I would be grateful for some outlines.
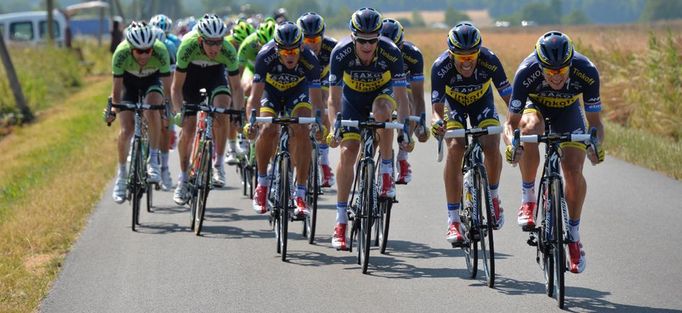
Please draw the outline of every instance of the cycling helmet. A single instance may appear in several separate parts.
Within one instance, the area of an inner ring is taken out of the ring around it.
[[[255,30],[252,25],[246,22],[247,21],[240,20],[234,26],[231,31],[232,33],[233,39],[239,43],[240,43],[249,35],[254,32],[255,32]]]
[[[277,24],[273,21],[275,20],[268,19],[263,23],[259,26],[258,30],[256,31],[258,39],[261,44],[264,44],[270,41],[273,37],[275,33],[276,25]]]
[[[543,67],[551,69],[557,69],[562,68],[571,64],[574,52],[572,41],[567,35],[557,31],[550,31],[539,37],[535,47],[535,54],[538,61],[541,65]]]
[[[215,15],[211,14],[206,14],[199,20],[198,25],[198,29],[201,36],[205,38],[222,38],[227,32],[227,28],[224,23],[220,18]]]
[[[288,11],[284,8],[277,8],[273,13],[273,17],[277,22],[282,23],[287,21],[287,16],[286,18],[287,12]]]
[[[295,24],[287,21],[288,22],[284,22],[277,27],[276,32],[274,38],[276,44],[278,48],[284,49],[288,49],[297,48],[301,46],[303,36],[301,31],[299,27]]]
[[[154,36],[155,34],[156,39],[162,42],[164,42],[166,39],[166,33],[160,28],[156,26],[151,26]]]
[[[403,27],[397,20],[389,18],[383,19],[383,25],[381,31],[381,35],[386,37],[393,41],[398,47],[402,44],[404,36],[404,31]]]
[[[319,36],[323,35],[326,26],[323,18],[318,14],[314,12],[307,12],[302,15],[297,21],[298,26],[306,37],[312,37]]]
[[[479,30],[470,22],[460,22],[448,32],[448,47],[451,52],[456,53],[467,52],[476,50],[476,51],[480,49],[482,41]]]
[[[158,27],[166,33],[170,32],[172,30],[172,26],[173,24],[172,20],[165,15],[161,14],[158,14],[151,18],[149,23],[150,25]]]
[[[150,25],[143,21],[137,22],[133,21],[126,30],[125,35],[126,39],[134,48],[141,49],[147,49],[153,46],[156,39],[156,37]]]
[[[355,34],[359,32],[360,33],[373,33],[377,32],[381,29],[382,25],[382,17],[379,12],[372,8],[362,8],[354,12],[350,20],[349,25],[350,30]]]

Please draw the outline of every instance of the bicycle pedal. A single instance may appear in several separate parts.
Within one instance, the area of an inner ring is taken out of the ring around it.
[[[466,242],[464,241],[460,241],[462,242],[452,242],[451,244],[452,248],[461,248],[466,246]]]
[[[535,231],[536,229],[535,225],[524,225],[526,226],[522,226],[522,231],[529,232]]]
[[[537,241],[533,238],[531,238],[527,240],[527,244],[530,246],[536,246],[538,245]]]

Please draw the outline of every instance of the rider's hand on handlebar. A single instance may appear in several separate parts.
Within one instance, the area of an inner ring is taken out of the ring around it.
[[[110,124],[114,122],[116,118],[116,113],[113,111],[109,111],[106,109],[104,109],[102,116],[103,119],[105,123]]]
[[[514,165],[519,162],[520,159],[523,154],[523,148],[524,147],[520,146],[515,149],[512,145],[507,145],[505,151],[505,158],[507,162],[513,165]]]
[[[432,124],[431,131],[431,132],[434,136],[435,137],[439,137],[439,138],[444,136],[446,130],[445,128],[445,124],[443,120],[438,120]]]
[[[598,164],[604,161],[605,157],[605,152],[601,145],[602,144],[597,143],[595,147],[595,145],[591,145],[587,147],[587,156],[590,161],[594,165]]]
[[[335,131],[332,131],[327,134],[326,139],[327,144],[332,148],[334,148],[338,147],[341,141],[340,138],[336,138],[335,135]]]
[[[321,126],[318,130],[315,136],[317,141],[327,140],[326,139],[329,133],[327,127],[323,124],[319,125]]]
[[[416,135],[419,142],[425,142],[429,139],[430,135],[430,132],[424,127],[420,127],[418,126],[415,131],[415,135]]]

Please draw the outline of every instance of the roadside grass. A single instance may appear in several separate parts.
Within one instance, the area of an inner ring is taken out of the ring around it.
[[[101,198],[104,187],[110,182],[116,162],[114,157],[116,131],[105,126],[101,119],[101,111],[104,106],[103,102],[110,90],[109,78],[100,77],[90,82],[87,88],[75,94],[42,114],[37,122],[17,129],[0,142],[0,163],[2,167],[0,177],[0,312],[28,312],[35,311],[59,272],[64,257],[77,237],[94,206]]]

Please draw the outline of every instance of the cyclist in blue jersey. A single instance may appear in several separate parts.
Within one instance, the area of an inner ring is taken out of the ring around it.
[[[387,37],[399,47],[402,53],[404,66],[403,66],[407,81],[408,99],[410,103],[410,114],[418,116],[425,111],[424,88],[424,76],[423,71],[424,65],[423,56],[421,52],[414,43],[404,40],[404,31],[403,27],[397,20],[388,18],[383,20],[381,35]],[[395,182],[399,184],[406,184],[410,182],[412,177],[411,167],[408,161],[408,152],[404,149],[400,148],[397,156],[398,174]],[[417,133],[418,139],[422,142],[428,141],[429,132]]]
[[[376,121],[390,121],[397,104],[399,120],[404,120],[409,114],[403,59],[399,48],[393,42],[379,35],[382,25],[382,18],[379,12],[371,8],[362,8],[353,13],[349,25],[352,34],[339,42],[332,52],[330,73],[329,77],[330,91],[328,106],[330,120],[335,120],[337,112],[341,112],[344,119],[367,120],[373,111]],[[332,243],[336,249],[346,250],[346,235],[348,198],[354,177],[354,166],[358,156],[360,135],[358,129],[344,129],[341,141],[333,137],[334,131],[330,131],[328,141],[331,147],[341,146],[340,162],[337,168],[337,208],[336,223]],[[395,197],[392,160],[392,148],[393,134],[391,130],[382,129],[377,131],[380,137],[379,148],[382,159],[379,170],[380,197]],[[406,139],[400,144],[406,146]],[[410,145],[409,150],[414,146]]]
[[[599,141],[604,140],[604,130],[601,118],[601,103],[599,91],[599,74],[593,63],[586,57],[576,51],[569,36],[557,31],[550,31],[541,36],[536,43],[535,51],[522,61],[515,76],[507,124],[505,128],[505,141],[507,145],[506,158],[509,163],[519,162],[522,179],[522,204],[518,214],[518,224],[525,228],[531,228],[536,224],[533,218],[537,200],[534,187],[539,161],[538,143],[524,143],[515,156],[510,146],[513,130],[519,128],[524,135],[545,133],[545,117],[550,119],[552,133],[586,133],[587,127],[596,127]],[[587,151],[587,155],[593,164],[602,163],[605,154],[600,145],[588,149],[584,143],[567,142],[562,144],[562,153],[561,164],[565,182],[565,196],[568,208],[570,271],[578,274],[585,269],[585,257],[579,233],[580,218],[587,187],[582,171]],[[584,103],[584,115],[579,101],[580,93]]]
[[[320,88],[320,74],[319,63],[310,49],[302,46],[303,34],[296,24],[289,22],[284,22],[276,28],[274,40],[269,42],[261,49],[256,58],[252,89],[248,102],[247,114],[250,118],[251,111],[259,108],[260,116],[266,117],[284,115],[307,117],[312,116],[313,106],[315,110],[323,110]],[[296,192],[294,200],[296,207],[294,214],[301,215],[310,214],[306,200],[306,190],[311,151],[311,146],[308,135],[309,127],[304,125],[291,125],[292,161],[296,169]],[[267,213],[266,198],[269,181],[267,174],[268,163],[275,152],[280,127],[276,123],[264,126],[256,142],[256,157],[258,165],[258,181],[253,200],[253,209],[260,214]],[[244,129],[251,140],[255,135],[250,131],[251,125],[247,124]]]
[[[173,26],[173,22],[170,18],[163,14],[158,14],[150,19],[150,24],[159,28],[163,30],[167,39],[171,41],[175,45],[176,49],[180,45],[181,41],[177,36],[172,33]]]
[[[447,41],[448,49],[441,54],[433,64],[431,74],[432,86],[433,132],[435,136],[442,136],[446,130],[467,128],[467,116],[472,127],[500,126],[500,122],[495,107],[491,85],[492,83],[505,102],[509,103],[512,90],[499,59],[492,51],[483,46],[480,31],[470,22],[463,22],[458,24],[449,31]],[[461,168],[465,150],[465,138],[447,139],[448,153],[444,171],[444,179],[447,203],[448,225],[446,240],[452,243],[462,243],[464,239],[460,231],[460,221],[459,214],[463,180]],[[494,224],[495,229],[499,229],[504,224],[504,216],[498,195],[498,188],[502,165],[502,159],[499,149],[500,134],[481,136],[481,144],[485,157],[485,165],[489,178],[489,184],[494,210],[497,220]]]
[[[326,26],[323,18],[318,14],[314,12],[306,12],[297,20],[297,24],[302,30],[304,35],[303,44],[314,52],[319,61],[321,69],[322,98],[326,101],[328,97],[329,83],[329,74],[331,53],[337,43],[337,40],[324,34]],[[335,181],[334,175],[329,163],[328,156],[329,148],[326,142],[319,145],[319,163],[322,173],[320,187],[330,187],[334,185]],[[324,126],[329,130],[329,125]]]

